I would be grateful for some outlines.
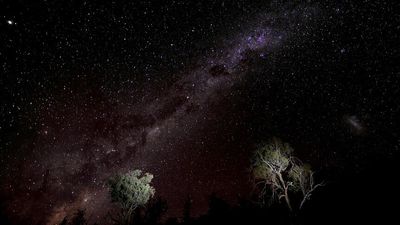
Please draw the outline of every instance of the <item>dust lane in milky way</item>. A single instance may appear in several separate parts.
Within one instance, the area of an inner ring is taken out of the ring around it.
[[[56,103],[53,112],[43,112],[42,119],[46,125],[38,136],[28,162],[18,167],[21,171],[17,180],[27,180],[29,184],[23,187],[10,179],[10,193],[18,197],[11,200],[10,209],[27,208],[17,216],[26,216],[40,208],[50,224],[54,224],[79,208],[85,208],[93,220],[108,211],[111,205],[107,193],[106,180],[113,174],[135,168],[139,168],[155,174],[155,185],[157,194],[168,201],[171,216],[179,216],[183,200],[190,194],[195,200],[196,213],[202,213],[205,207],[207,195],[215,192],[234,201],[235,193],[243,193],[246,188],[245,180],[245,172],[237,173],[246,169],[246,160],[237,158],[241,155],[246,158],[247,152],[245,139],[235,150],[229,144],[224,145],[230,133],[224,134],[226,127],[235,128],[235,120],[229,121],[223,118],[229,117],[228,105],[234,101],[231,90],[246,79],[246,75],[257,69],[253,64],[253,60],[272,61],[274,52],[282,50],[289,40],[293,42],[312,29],[310,23],[318,17],[319,9],[312,6],[300,6],[293,10],[276,14],[266,13],[257,15],[252,22],[242,25],[247,28],[235,34],[233,38],[225,40],[220,49],[209,56],[200,59],[197,66],[167,89],[163,90],[147,89],[146,96],[138,97],[136,102],[127,104],[123,98],[117,103],[112,103],[99,91],[89,97],[97,99],[98,104],[86,106],[84,101]],[[61,115],[67,119],[61,122],[56,119]],[[213,147],[224,150],[213,151]],[[233,157],[230,151],[238,153]],[[267,79],[274,79],[273,75]]]

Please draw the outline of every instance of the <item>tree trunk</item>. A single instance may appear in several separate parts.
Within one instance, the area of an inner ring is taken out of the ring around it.
[[[283,179],[282,174],[280,173],[278,173],[278,176],[280,181],[282,185],[284,190],[284,194],[285,200],[290,211],[291,212],[293,211],[292,206],[291,206],[289,197],[288,192],[288,186]]]
[[[305,195],[307,196],[304,196],[300,204],[299,210],[300,208],[301,210],[308,197],[308,194]]]
[[[126,221],[125,221],[127,225],[130,225],[132,222],[132,215],[134,211],[136,208],[137,207],[131,206],[128,210],[126,218]]]
[[[285,190],[285,194],[284,192],[285,198],[285,200],[287,204],[290,211],[291,213],[293,211],[290,201],[288,193],[288,189],[286,187]]]

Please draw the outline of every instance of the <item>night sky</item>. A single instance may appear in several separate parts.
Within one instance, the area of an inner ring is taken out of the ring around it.
[[[400,27],[399,4],[394,1],[261,1],[248,0],[228,1],[107,1],[103,4],[86,1],[0,1],[0,100],[0,215],[15,224],[57,223],[78,209],[85,209],[91,221],[101,221],[114,206],[110,201],[106,181],[110,176],[137,168],[153,173],[156,195],[168,202],[168,216],[181,217],[184,200],[192,196],[195,216],[206,212],[209,196],[214,193],[234,205],[239,197],[250,197],[252,188],[249,176],[249,157],[259,143],[276,136],[291,144],[299,158],[309,163],[330,181],[338,182],[345,177],[357,177],[379,165],[390,164],[399,153],[399,126],[395,122],[399,112],[400,83],[399,32]]]

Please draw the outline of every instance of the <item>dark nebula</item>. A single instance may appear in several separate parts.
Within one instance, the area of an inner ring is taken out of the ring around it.
[[[249,157],[258,144],[275,135],[292,144],[297,155],[317,168],[330,180],[339,182],[361,176],[378,166],[390,164],[398,154],[399,140],[396,120],[399,110],[399,27],[398,4],[387,1],[365,1],[361,4],[348,1],[188,1],[110,1],[102,5],[86,1],[4,1],[0,6],[1,109],[0,114],[0,216],[12,224],[55,224],[78,209],[86,209],[90,222],[106,221],[107,212],[116,207],[110,201],[106,181],[110,176],[137,168],[154,174],[155,194],[168,202],[168,217],[182,216],[184,202],[190,195],[193,199],[193,213],[198,216],[207,212],[208,196],[215,194],[231,204],[252,194],[249,170]]]

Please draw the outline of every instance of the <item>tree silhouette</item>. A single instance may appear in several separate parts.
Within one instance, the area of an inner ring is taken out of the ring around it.
[[[166,201],[160,198],[158,198],[155,200],[148,203],[147,209],[145,212],[145,223],[148,224],[157,224],[163,215],[167,210],[168,206]]]
[[[184,204],[183,215],[183,220],[185,223],[189,223],[191,219],[191,215],[192,203],[193,201],[190,195],[188,195],[186,199]]]
[[[59,225],[67,225],[68,223],[67,217],[63,217],[65,218],[61,221]]]
[[[87,222],[85,218],[85,211],[83,210],[77,210],[77,211],[72,219],[70,223],[70,225],[86,225],[87,223]],[[65,218],[64,219],[65,221]]]
[[[224,201],[224,200],[220,198],[214,193],[212,193],[209,198],[209,205],[208,214],[211,216],[221,215],[226,213],[228,211],[229,207],[228,203]]]

